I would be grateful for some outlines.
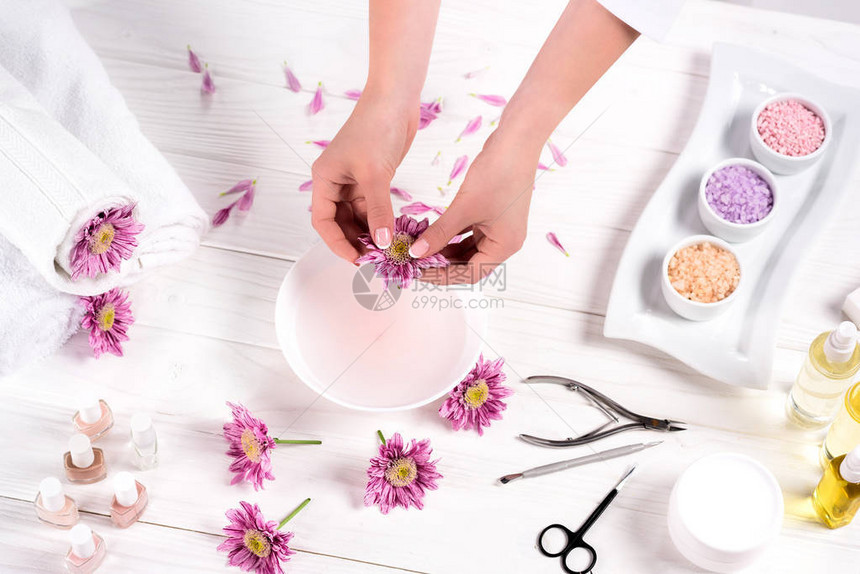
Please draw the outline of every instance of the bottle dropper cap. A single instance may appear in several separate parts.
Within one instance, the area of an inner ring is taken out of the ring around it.
[[[96,548],[93,538],[92,530],[86,524],[80,523],[71,528],[69,537],[71,544],[72,553],[79,558],[84,559],[91,557],[95,552]]]
[[[142,449],[150,447],[156,443],[156,434],[150,416],[144,413],[135,413],[131,419],[131,428],[132,440],[137,447]]]
[[[116,474],[113,481],[114,491],[116,500],[119,505],[126,507],[134,505],[138,499],[138,494],[136,482],[132,474],[126,471],[121,471]]]
[[[69,439],[69,450],[73,465],[78,468],[88,468],[94,463],[94,455],[90,441],[88,437],[81,433],[76,433]]]
[[[80,418],[84,423],[91,424],[95,423],[100,420],[102,413],[101,405],[99,400],[95,395],[89,394],[82,397],[80,402],[79,413]]]
[[[852,483],[860,483],[860,446],[857,446],[847,454],[840,465],[839,470],[840,474],[845,481]]]
[[[850,360],[855,351],[857,343],[857,327],[851,321],[843,321],[835,330],[831,332],[824,345],[824,351],[828,361],[832,363],[844,363]]]
[[[41,504],[48,512],[59,512],[65,505],[65,495],[61,484],[59,480],[53,477],[47,477],[42,480],[40,484],[39,489]]]

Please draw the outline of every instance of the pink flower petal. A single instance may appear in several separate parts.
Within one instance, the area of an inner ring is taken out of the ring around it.
[[[237,201],[222,209],[217,212],[213,218],[212,223],[213,227],[219,227],[228,220],[234,207],[239,202]]]
[[[363,92],[360,90],[348,90],[344,92],[344,94],[348,99],[354,100],[358,100]]]
[[[298,188],[300,192],[302,192],[311,191],[313,186],[313,180],[309,180],[304,182]]]
[[[255,184],[256,180],[246,179],[240,181],[237,183],[227,191],[219,193],[219,196],[223,196],[238,193],[247,191],[250,188]]]
[[[448,185],[451,185],[452,181],[462,174],[465,170],[468,164],[468,156],[464,155],[457,158],[454,164],[453,168],[449,177]]]
[[[441,97],[431,102],[421,102],[419,111],[420,113],[418,129],[425,129],[432,121],[436,119],[441,111]]]
[[[198,73],[202,72],[203,68],[200,60],[196,54],[192,50],[189,45],[187,45],[188,57],[188,63],[190,68],[193,72]]]
[[[477,116],[468,122],[466,126],[457,138],[456,142],[459,142],[463,137],[474,134],[481,127],[482,123],[482,116]]]
[[[256,188],[253,184],[238,201],[238,210],[245,212],[249,211],[253,204],[256,192]],[[254,179],[254,184],[256,181]]]
[[[307,144],[312,144],[317,146],[323,149],[327,148],[330,143],[330,140],[311,140],[304,142]]]
[[[325,108],[325,104],[323,99],[322,88],[322,84],[323,83],[319,82],[317,88],[313,97],[311,101],[308,106],[308,111],[310,115],[314,115],[320,112]]]
[[[541,171],[552,171],[552,169],[540,162],[539,162],[537,166],[537,169]]]
[[[439,215],[444,214],[445,209],[441,207],[429,205],[419,201],[420,202],[414,202],[401,207],[400,210],[401,214],[412,215],[418,215],[432,211]]]
[[[553,157],[555,163],[562,167],[566,166],[568,160],[567,159],[559,148],[550,140],[548,140],[547,145],[549,148]]]
[[[489,70],[490,66],[486,66],[480,69],[471,71],[464,74],[464,78],[468,79],[472,79],[481,76],[486,73],[487,70]]]
[[[546,236],[547,240],[560,251],[569,257],[570,256],[566,249],[562,245],[555,233],[549,231]]]
[[[412,201],[413,198],[410,193],[400,188],[396,187],[390,187],[390,193],[407,201]]]
[[[284,71],[287,84],[287,88],[292,91],[297,93],[301,91],[302,87],[300,82],[285,61],[284,64]]]
[[[502,107],[506,105],[507,101],[503,96],[495,95],[486,95],[473,93],[469,93],[470,96],[475,97],[484,102],[488,104],[493,106]]]
[[[206,94],[210,95],[215,93],[216,89],[210,73],[208,67],[208,63],[204,68],[204,73],[202,82],[201,87],[201,91]]]
[[[442,151],[438,151],[431,163],[432,166],[436,166],[440,163]]]

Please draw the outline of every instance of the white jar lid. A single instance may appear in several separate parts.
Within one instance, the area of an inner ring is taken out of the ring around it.
[[[668,515],[670,536],[680,552],[692,562],[703,568],[720,572],[732,572],[753,562],[779,533],[782,525],[784,506],[781,489],[773,474],[761,464],[746,455],[731,453],[720,453],[701,458],[686,469],[676,483],[671,495]]]

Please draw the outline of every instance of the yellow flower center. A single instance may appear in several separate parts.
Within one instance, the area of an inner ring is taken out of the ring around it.
[[[469,408],[476,409],[482,406],[486,402],[489,397],[489,389],[485,379],[479,379],[476,383],[469,387],[464,394],[464,401]]]
[[[90,242],[90,251],[94,254],[103,254],[109,250],[115,235],[115,230],[112,224],[108,223],[103,224],[97,229]]]
[[[409,254],[409,250],[414,240],[409,234],[403,233],[396,233],[389,247],[384,250],[387,257],[394,262],[401,264],[413,259]]]
[[[241,436],[242,447],[248,459],[255,463],[259,461],[263,450],[260,442],[256,437],[251,429],[245,429]]]
[[[115,320],[116,310],[114,305],[110,303],[106,303],[99,311],[96,318],[99,328],[103,331],[108,331],[113,327]]]
[[[410,458],[399,458],[390,463],[384,474],[385,478],[392,486],[399,487],[409,486],[417,477],[417,467],[414,461]]]
[[[244,535],[244,545],[252,553],[261,558],[267,558],[271,553],[271,545],[268,539],[264,534],[257,530],[247,530]]]

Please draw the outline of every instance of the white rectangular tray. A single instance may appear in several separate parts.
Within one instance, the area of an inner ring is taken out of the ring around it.
[[[641,342],[670,354],[701,373],[725,383],[764,389],[770,383],[776,332],[782,303],[791,277],[803,253],[837,208],[844,194],[860,148],[860,90],[834,84],[781,59],[747,48],[724,44],[714,44],[708,91],[694,131],[674,166],[651,198],[630,236],[615,277],[606,315],[604,336]],[[744,271],[745,287],[725,314],[711,321],[692,322],[675,315],[666,305],[660,290],[661,263],[667,249],[687,235],[707,233],[696,211],[698,185],[705,170],[729,156],[753,158],[748,141],[752,111],[761,101],[778,92],[798,92],[820,103],[830,115],[834,137],[826,154],[812,168],[793,176],[776,176],[780,189],[780,209],[760,236],[735,246]]]

